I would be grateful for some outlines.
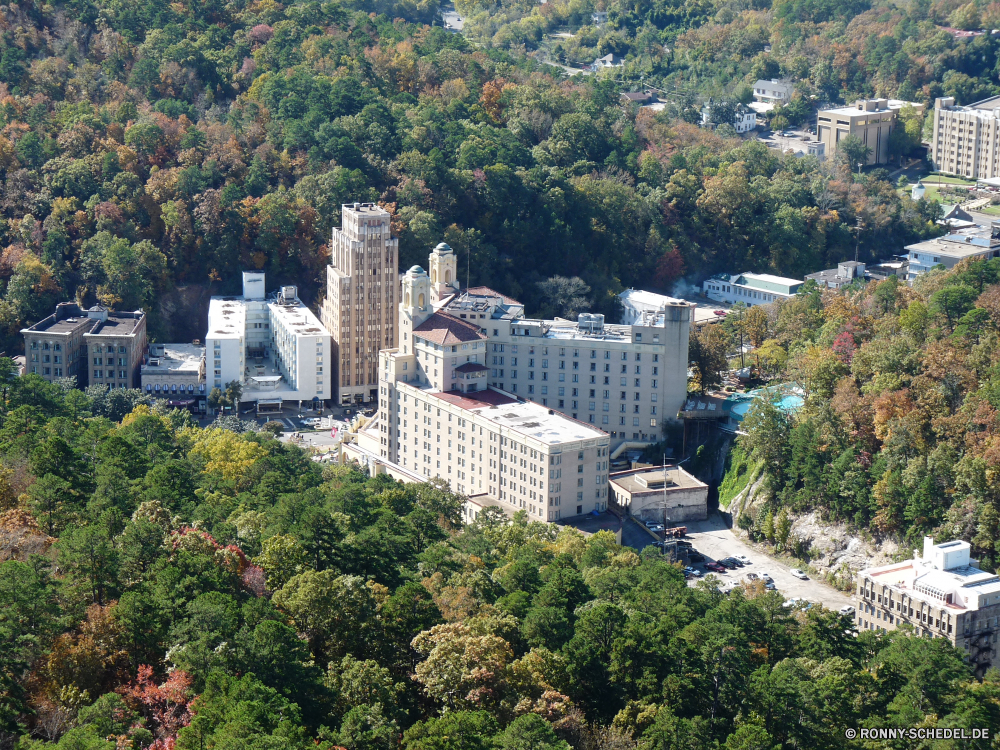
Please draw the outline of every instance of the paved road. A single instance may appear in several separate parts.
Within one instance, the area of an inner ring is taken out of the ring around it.
[[[706,562],[731,556],[744,555],[752,561],[752,565],[716,575],[723,581],[737,581],[750,572],[767,572],[773,579],[777,588],[786,598],[797,597],[820,603],[834,610],[852,603],[852,598],[819,580],[799,580],[790,574],[791,567],[754,549],[735,536],[718,514],[712,514],[706,522],[688,522],[687,540],[691,541],[695,549],[706,556]],[[707,573],[703,562],[693,566]]]

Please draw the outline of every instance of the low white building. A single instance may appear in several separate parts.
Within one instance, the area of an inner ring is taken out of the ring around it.
[[[623,311],[621,324],[626,325],[632,325],[637,323],[648,313],[661,313],[670,306],[685,303],[682,300],[642,290],[628,289],[619,295]]]
[[[205,347],[194,344],[151,344],[148,356],[141,366],[141,387],[147,394],[177,401],[191,401],[205,398]]]
[[[703,292],[709,299],[730,304],[741,302],[748,306],[767,304],[780,299],[791,299],[796,295],[804,282],[800,280],[791,279],[768,274],[744,273],[742,274],[721,274],[710,278],[703,282]]]
[[[943,236],[919,242],[906,246],[908,265],[908,280],[912,281],[939,265],[949,270],[966,258],[990,259],[1000,257],[1000,221],[993,221],[990,226],[975,225],[963,228],[953,228],[951,232]]]
[[[325,401],[331,397],[330,357],[332,337],[312,312],[298,299],[296,286],[285,286],[265,300],[265,275],[260,272],[243,272],[243,296],[213,297],[210,301],[208,328],[206,339],[206,387],[224,389],[229,382],[238,381],[243,385],[243,400]]]
[[[707,519],[708,485],[677,466],[634,469],[615,473],[610,476],[610,493],[614,501],[622,511],[642,521],[650,521],[667,525],[674,525],[692,521],[698,521]]]
[[[756,129],[757,125],[757,113],[751,108],[740,103],[735,106],[731,124],[738,134],[743,134]],[[703,127],[712,124],[712,103],[711,100],[702,108],[702,117],[701,122]],[[715,122],[716,126],[723,124]]]
[[[788,82],[783,82],[776,79],[767,80],[759,79],[754,83],[753,90],[753,96],[756,101],[774,104],[778,103],[783,104],[788,103],[791,99],[795,89],[793,84]]]

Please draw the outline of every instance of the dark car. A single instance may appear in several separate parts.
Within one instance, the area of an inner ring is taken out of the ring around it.
[[[705,560],[705,558],[702,554],[692,550],[687,556],[690,562],[701,562]]]
[[[739,566],[736,560],[732,558],[726,558],[718,561],[720,565],[721,565],[730,570],[738,568]]]
[[[679,547],[685,547],[689,548],[693,547],[693,543],[689,541],[683,540],[677,540],[676,543]]]

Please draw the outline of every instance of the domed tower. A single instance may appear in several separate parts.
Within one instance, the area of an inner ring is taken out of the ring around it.
[[[430,279],[435,305],[460,290],[457,274],[457,259],[452,249],[445,243],[439,243],[429,255]]]
[[[402,353],[406,354],[413,352],[412,332],[433,314],[433,309],[431,298],[430,280],[426,272],[420,266],[412,266],[402,278],[402,296],[400,306],[400,325]]]

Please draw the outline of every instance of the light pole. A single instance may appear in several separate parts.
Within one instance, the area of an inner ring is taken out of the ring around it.
[[[857,164],[858,168],[858,175],[860,176],[863,164],[862,162],[858,162]]]

